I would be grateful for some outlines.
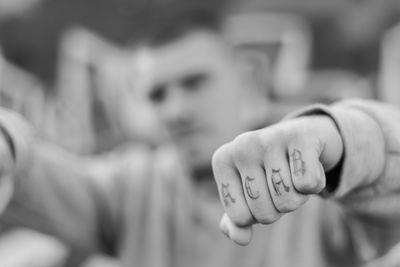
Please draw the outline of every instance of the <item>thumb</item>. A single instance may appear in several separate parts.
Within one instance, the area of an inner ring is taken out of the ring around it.
[[[319,121],[320,136],[319,134],[321,144],[320,149],[320,160],[323,166],[325,171],[328,171],[334,168],[340,161],[343,155],[344,146],[343,141],[338,128],[336,124],[333,119],[328,116],[322,116],[323,119]]]
[[[220,222],[220,228],[223,233],[232,240],[236,243],[243,246],[249,244],[252,238],[252,226],[239,227],[233,223],[226,213],[225,213],[222,218]]]

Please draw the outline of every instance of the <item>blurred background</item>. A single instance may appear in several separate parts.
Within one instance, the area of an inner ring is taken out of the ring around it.
[[[140,87],[141,77],[135,77],[129,81],[123,78],[118,54],[127,44],[146,32],[144,20],[157,19],[155,4],[195,4],[197,0],[0,0],[0,105],[15,110],[25,116],[36,128],[42,137],[55,142],[74,153],[85,155],[99,154],[127,141],[139,141],[155,145],[162,140],[162,130],[148,107],[138,96],[134,105],[124,104],[128,88]],[[400,1],[390,0],[210,0],[203,3],[227,11],[225,35],[232,44],[242,50],[259,66],[253,76],[269,105],[265,119],[266,124],[276,122],[289,112],[301,106],[316,102],[329,103],[338,100],[353,97],[377,99],[400,105]],[[9,232],[3,239],[12,239],[17,246],[22,243],[28,248],[30,238],[39,234],[27,231],[13,236]],[[43,238],[43,245],[53,256],[54,261],[63,254],[60,243]],[[0,253],[11,253],[0,246]],[[37,243],[31,247],[41,248]]]
[[[154,130],[153,120],[140,102],[137,107],[138,118],[149,116],[148,120],[131,120],[133,125],[122,126],[121,119],[124,112],[118,109],[118,105],[108,103],[109,94],[118,94],[116,90],[108,90],[107,87],[121,86],[113,73],[112,59],[106,57],[146,31],[143,22],[150,17],[158,18],[153,4],[179,3],[178,0],[48,0],[0,0],[0,45],[2,53],[1,70],[1,104],[24,114],[46,137],[59,143],[67,148],[80,153],[92,153],[106,149],[127,138],[142,139],[156,143],[157,136],[148,133]],[[231,41],[249,52],[265,72],[255,73],[255,79],[259,79],[265,89],[265,94],[275,106],[270,115],[270,121],[276,121],[293,105],[310,102],[328,102],[347,97],[367,97],[398,102],[397,83],[397,25],[400,11],[400,1],[392,0],[373,1],[337,0],[220,0],[207,2],[216,8],[227,8],[232,15],[229,19]],[[196,0],[180,1],[188,5]]]
[[[183,2],[188,5],[196,0],[130,0],[0,0],[0,46],[2,51],[0,99],[2,105],[17,110],[26,116],[47,138],[57,141],[67,148],[80,153],[93,153],[106,149],[127,138],[144,139],[156,143],[157,136],[147,134],[153,131],[152,119],[137,121],[128,126],[122,126],[120,120],[124,112],[118,109],[118,105],[106,102],[110,94],[118,94],[116,90],[108,90],[107,87],[122,86],[111,72],[115,72],[110,54],[124,46],[128,40],[132,41],[146,31],[143,22],[150,17],[157,18],[154,5],[158,3]],[[231,29],[230,35],[232,43],[248,51],[265,72],[255,73],[255,77],[264,85],[266,97],[276,106],[269,116],[271,121],[276,121],[293,105],[310,102],[329,102],[346,97],[361,97],[382,99],[397,102],[397,67],[396,62],[398,31],[396,27],[400,12],[400,1],[393,0],[371,1],[340,0],[336,1],[318,0],[220,0],[207,2],[211,7],[228,9],[232,16],[227,19]],[[137,113],[139,118],[148,113],[138,102]]]

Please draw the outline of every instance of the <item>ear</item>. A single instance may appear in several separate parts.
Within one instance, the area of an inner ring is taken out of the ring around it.
[[[242,95],[241,112],[243,121],[250,127],[254,127],[264,123],[267,119],[269,104],[269,96],[271,88],[272,75],[271,71],[270,60],[266,54],[259,51],[247,48],[238,48],[236,54],[236,59],[240,76],[243,80],[244,89]]]

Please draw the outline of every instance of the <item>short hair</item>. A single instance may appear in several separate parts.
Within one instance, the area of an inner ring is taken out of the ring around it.
[[[132,17],[132,21],[139,24],[128,26],[130,33],[126,34],[130,37],[127,43],[131,46],[136,46],[143,45],[153,47],[158,47],[175,41],[194,31],[203,30],[219,33],[221,29],[225,8],[228,0],[200,1],[190,1],[186,0],[176,1],[172,3],[161,3],[148,5],[140,15],[137,9],[132,15],[136,15],[136,19]]]

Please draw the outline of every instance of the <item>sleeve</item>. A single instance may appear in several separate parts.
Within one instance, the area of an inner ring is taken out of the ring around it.
[[[87,254],[96,251],[112,254],[117,241],[117,227],[120,223],[121,215],[121,195],[124,189],[125,179],[113,179],[113,171],[109,170],[103,175],[93,171],[93,161],[87,157],[79,157],[43,140],[35,136],[34,132],[24,120],[16,114],[0,111],[0,124],[7,132],[15,147],[17,171],[15,175],[15,191],[11,201],[0,220],[3,230],[15,227],[27,227],[58,237],[70,247],[75,257],[84,259]],[[131,163],[137,167],[137,175],[141,175],[140,169],[144,169],[146,165],[143,161],[146,156],[145,149],[140,149],[131,160],[138,163]],[[107,183],[103,179],[106,175]],[[107,169],[106,165],[103,170]]]
[[[16,177],[14,195],[1,220],[3,226],[10,227],[20,226],[31,228],[60,238],[70,246],[78,251],[87,252],[100,250],[100,240],[98,234],[98,211],[103,209],[100,195],[99,195],[95,185],[87,175],[85,166],[69,155],[40,141],[35,140],[36,144],[33,147],[31,166],[20,170]]]
[[[346,215],[346,224],[350,229],[353,245],[362,260],[369,260],[383,254],[400,241],[400,109],[394,106],[370,100],[347,100],[330,106],[318,105],[312,106],[288,116],[288,118],[311,115],[321,114],[329,116],[334,120],[342,137],[344,145],[344,154],[339,168],[332,172],[327,174],[327,184],[333,184],[336,186],[323,192],[323,196],[334,200],[340,204]]]

